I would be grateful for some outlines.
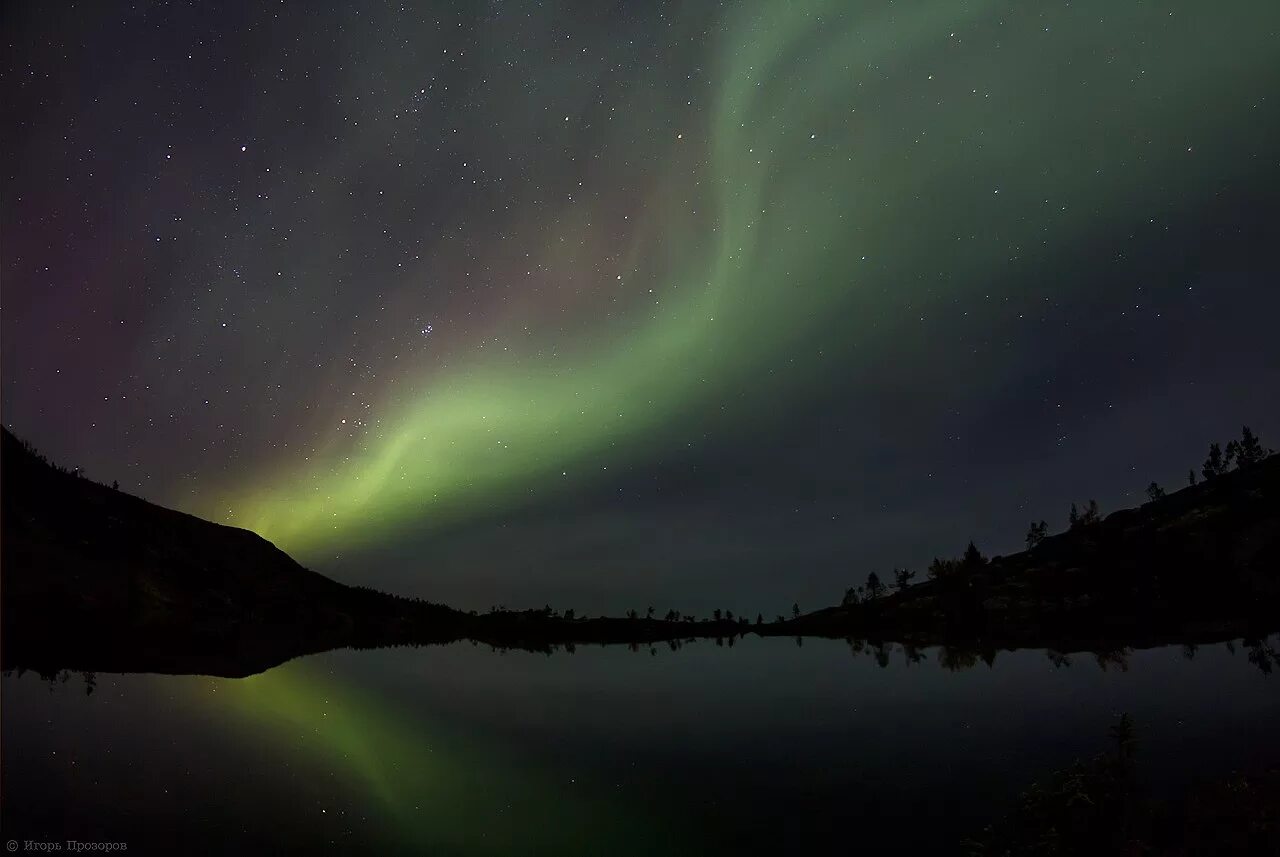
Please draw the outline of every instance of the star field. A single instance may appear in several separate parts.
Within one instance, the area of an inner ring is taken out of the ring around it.
[[[695,602],[730,587],[766,603],[835,598],[853,568],[918,564],[973,537],[996,551],[1014,549],[1025,518],[1053,516],[1074,497],[1096,496],[1110,507],[1136,501],[1151,478],[1174,482],[1209,441],[1250,422],[1268,439],[1280,431],[1276,313],[1280,13],[1273,3],[895,3],[741,3],[183,4],[85,4],[5,10],[4,421],[57,459],[153,500],[255,530],[336,577],[487,607],[492,592],[605,606],[679,589]]]

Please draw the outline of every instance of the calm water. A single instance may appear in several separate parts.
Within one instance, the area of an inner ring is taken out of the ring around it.
[[[253,850],[416,851],[436,854],[899,853],[946,853],[1001,810],[1033,778],[1103,746],[1114,715],[1127,710],[1139,725],[1141,769],[1158,790],[1280,759],[1280,682],[1222,645],[1202,647],[1190,661],[1180,648],[1133,652],[1125,670],[1077,654],[1069,667],[1055,667],[1043,651],[1001,652],[994,663],[954,672],[941,667],[936,649],[914,665],[896,648],[887,667],[837,641],[746,639],[730,649],[702,641],[678,651],[581,648],[574,654],[497,653],[473,645],[335,653],[301,659],[247,680],[99,674],[92,695],[80,677],[51,684],[30,673],[3,682],[4,839],[125,841],[131,853],[213,853]]]

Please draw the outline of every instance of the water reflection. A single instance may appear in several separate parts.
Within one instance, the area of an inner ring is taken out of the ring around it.
[[[303,659],[248,679],[69,673],[5,674],[5,830],[133,840],[158,845],[247,841],[300,848],[333,846],[464,854],[775,853],[822,850],[857,829],[859,844],[871,853],[949,852],[1001,813],[1033,780],[1096,752],[1099,737],[1122,711],[1140,723],[1144,775],[1167,788],[1280,757],[1280,742],[1266,725],[1280,715],[1280,698],[1268,677],[1278,662],[1275,641],[1078,653],[916,647],[879,641],[806,639],[801,647],[751,636],[624,647],[577,646],[571,657],[471,645],[334,652]]]
[[[928,658],[921,648],[908,643],[870,642],[864,639],[848,638],[846,642],[854,658],[870,657],[881,669],[889,666],[891,652],[902,652],[905,665],[919,664]],[[972,648],[961,646],[936,646],[936,658],[941,668],[954,672],[973,669],[979,662],[993,668],[999,650],[992,648]],[[1280,665],[1280,651],[1267,639],[1241,639],[1240,644],[1246,649],[1248,661],[1264,674],[1271,674],[1274,668]],[[1133,647],[1103,648],[1088,653],[1101,670],[1116,669],[1122,672],[1128,671]],[[1066,668],[1072,665],[1072,655],[1051,649],[1043,651],[1055,668]],[[1193,660],[1200,649],[1200,644],[1191,643],[1180,646],[1182,657],[1188,661]],[[1234,641],[1223,642],[1224,650],[1234,655],[1237,649]],[[795,639],[798,646],[803,645],[803,637]]]

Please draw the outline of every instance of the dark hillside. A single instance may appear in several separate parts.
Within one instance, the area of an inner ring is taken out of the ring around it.
[[[348,587],[305,568],[255,533],[210,522],[151,503],[52,466],[5,429],[0,464],[2,603],[5,663],[42,658],[60,662],[60,653],[93,651],[96,668],[108,669],[115,656],[135,669],[215,672],[232,675],[253,672],[297,655],[392,632],[394,624],[412,621],[423,634],[424,604]],[[430,608],[443,621],[455,614],[443,608]]]
[[[1273,455],[1257,463],[1050,537],[1025,552],[986,560],[980,557],[941,564],[945,573],[895,593],[801,616],[774,629],[777,633],[870,636],[921,643],[983,640],[1000,645],[1049,646],[1098,639],[1148,640],[1152,644],[1194,636],[1276,629],[1280,624],[1280,456]]]

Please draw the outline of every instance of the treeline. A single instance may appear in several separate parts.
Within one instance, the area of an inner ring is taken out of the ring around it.
[[[52,462],[29,441],[23,438],[19,438],[15,435],[15,439],[19,442],[23,451],[27,453],[32,461],[37,462],[55,472],[75,478],[85,479],[89,481],[82,466],[68,467]],[[110,486],[113,490],[119,490],[119,484],[117,480],[113,480]],[[106,483],[97,483],[105,487]]]
[[[1240,438],[1231,440],[1224,446],[1216,442],[1210,444],[1207,456],[1201,468],[1201,474],[1205,483],[1217,479],[1232,471],[1250,469],[1276,452],[1263,446],[1258,436],[1247,426],[1242,426]],[[840,605],[847,608],[866,604],[910,587],[918,574],[905,568],[893,568],[891,580],[886,581],[875,571],[869,572],[864,585],[847,587]],[[952,558],[935,557],[925,570],[929,581],[950,581],[969,578],[987,566],[990,562],[971,540],[960,557]],[[1067,531],[1075,531],[1094,526],[1103,520],[1097,500],[1091,499],[1082,505],[1072,502],[1067,515]],[[1031,521],[1025,536],[1025,544],[1028,551],[1034,550],[1050,535],[1048,521]],[[1165,490],[1153,480],[1146,488],[1147,502],[1157,502],[1166,496]],[[1188,474],[1190,488],[1198,485],[1194,468]],[[793,614],[798,618],[798,607]]]
[[[402,596],[363,586],[348,586],[352,606],[365,606],[375,604],[404,608],[410,610],[424,610],[447,611],[453,613],[460,612],[443,604],[416,597]]]
[[[1217,442],[1211,443],[1207,457],[1200,471],[1205,480],[1210,480],[1226,474],[1233,469],[1247,469],[1259,463],[1275,451],[1264,448],[1259,439],[1248,426],[1243,426],[1240,440],[1232,440],[1227,443],[1224,452]],[[1196,484],[1193,469],[1189,474],[1190,485]]]
[[[751,620],[745,615],[737,615],[731,610],[715,609],[710,616],[700,617],[693,613],[670,609],[660,616],[652,605],[642,612],[633,608],[625,612],[625,620],[636,621],[688,624],[732,624],[736,626],[751,626]],[[573,608],[557,610],[549,605],[539,608],[514,610],[503,605],[492,605],[484,616],[494,618],[512,618],[553,620],[570,623],[581,623],[611,618],[606,616],[592,617],[580,613]],[[762,614],[756,614],[755,625],[764,624],[764,618]],[[473,617],[478,615],[474,609],[468,613]]]

